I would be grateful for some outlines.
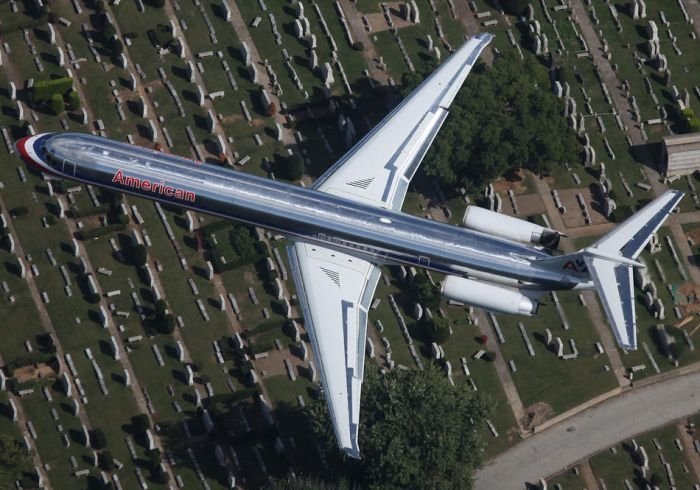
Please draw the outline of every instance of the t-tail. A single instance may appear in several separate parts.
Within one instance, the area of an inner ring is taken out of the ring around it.
[[[650,239],[651,235],[656,232],[668,216],[676,207],[684,195],[681,191],[670,190],[661,195],[604,236],[594,244],[575,253],[538,261],[543,266],[565,268],[588,275],[595,285],[618,343],[623,349],[637,349],[636,317],[634,304],[633,279],[632,273],[634,267],[645,267],[636,259]]]

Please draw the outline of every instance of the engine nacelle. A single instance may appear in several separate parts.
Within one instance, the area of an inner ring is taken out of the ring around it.
[[[468,206],[463,219],[463,225],[468,228],[492,235],[527,243],[531,243],[552,249],[557,248],[560,238],[560,232],[520,219],[492,211],[476,206]]]
[[[448,299],[468,304],[498,313],[513,314],[531,316],[536,314],[539,304],[536,300],[523,295],[520,291],[501,287],[490,284],[456,276],[447,276],[443,282],[441,293]]]

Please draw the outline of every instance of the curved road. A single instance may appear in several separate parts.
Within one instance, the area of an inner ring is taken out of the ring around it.
[[[635,389],[615,397],[532,436],[492,460],[476,474],[474,490],[510,489],[524,489],[526,483],[535,483],[541,478],[547,478],[580,460],[615,444],[678,419],[700,411],[700,372],[689,374]]]

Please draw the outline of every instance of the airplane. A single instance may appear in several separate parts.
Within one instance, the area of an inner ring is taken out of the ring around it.
[[[379,267],[388,264],[420,267],[447,275],[440,290],[445,297],[495,312],[531,316],[537,313],[539,295],[551,290],[597,290],[619,344],[624,348],[637,348],[632,270],[643,265],[635,260],[649,239],[684,196],[680,191],[667,191],[594,244],[572,254],[555,255],[558,231],[476,207],[469,207],[462,228],[400,212],[411,179],[448,114],[449,107],[481,52],[493,37],[484,32],[469,39],[427,79],[308,189],[96,136],[77,133],[45,133],[18,139],[16,149],[27,165],[52,176],[74,180],[258,226],[286,235],[291,242],[287,249],[297,293],[339,447],[350,457],[360,458],[358,438],[368,312],[381,273]]]

